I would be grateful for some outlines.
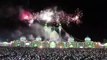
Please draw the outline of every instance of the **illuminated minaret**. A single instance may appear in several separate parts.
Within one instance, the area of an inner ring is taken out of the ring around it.
[[[59,28],[58,26],[59,32],[59,36],[60,38],[59,38],[61,42],[61,34],[62,27],[60,23],[59,24]]]
[[[45,32],[46,32],[48,27],[47,26],[47,22],[44,27]]]
[[[44,31],[46,40],[50,38],[49,37],[52,31],[51,27],[52,28],[53,27],[47,26],[47,22],[44,27],[44,29],[45,33]]]
[[[48,37],[48,29],[47,24],[46,22],[44,27],[45,35],[45,40],[49,39],[48,38],[47,35]]]
[[[59,34],[61,34],[62,27],[60,23],[58,28],[59,30]]]

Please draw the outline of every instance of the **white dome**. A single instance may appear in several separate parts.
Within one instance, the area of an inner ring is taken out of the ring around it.
[[[91,38],[89,37],[85,37],[85,41],[91,41]]]
[[[36,36],[36,41],[41,41],[42,39],[39,35],[37,38]]]
[[[20,36],[20,41],[25,41],[26,39],[26,37],[22,36],[21,38]]]
[[[54,40],[57,41],[59,37],[59,35],[55,30],[51,32],[50,35],[50,40]]]

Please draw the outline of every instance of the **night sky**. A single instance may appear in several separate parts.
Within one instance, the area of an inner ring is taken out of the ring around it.
[[[72,13],[73,12],[78,8],[83,12],[83,17],[81,19],[82,23],[78,25],[73,24],[72,26],[67,26],[63,25],[63,28],[65,28],[65,30],[73,36],[79,39],[83,39],[87,36],[91,37],[93,41],[101,41],[102,43],[103,39],[106,39],[107,37],[107,16],[106,18],[107,10],[106,1],[98,0],[100,1],[96,0],[12,0],[6,1],[8,0],[2,0],[4,1],[0,1],[0,29],[1,33],[0,31],[0,36],[5,36],[7,31],[8,30],[12,32],[13,31],[16,29],[20,26],[21,26],[25,27],[26,25],[19,21],[18,16],[19,13],[17,7],[21,6],[22,7],[31,11],[39,11],[47,7],[58,6],[58,8],[63,10],[68,13]],[[10,10],[7,8],[10,7]],[[12,13],[9,13],[10,12]]]

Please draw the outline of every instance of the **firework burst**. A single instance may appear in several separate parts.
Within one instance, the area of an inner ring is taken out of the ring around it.
[[[52,22],[57,23],[67,23],[65,24],[74,23],[79,24],[81,22],[80,19],[82,16],[82,15],[81,11],[77,10],[74,14],[68,14],[63,11],[58,11],[56,7],[54,9],[50,8],[50,9],[41,10],[40,12],[33,13],[31,16],[30,12],[28,12],[30,13],[26,12],[21,15],[22,16],[22,20],[26,20],[30,23],[28,24],[31,24],[35,21],[33,20],[41,21],[45,21],[47,23],[54,23]],[[27,15],[28,14],[30,15]]]

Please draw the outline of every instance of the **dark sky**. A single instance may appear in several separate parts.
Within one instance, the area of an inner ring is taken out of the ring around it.
[[[101,41],[105,38],[107,38],[107,16],[106,18],[107,10],[106,1],[102,0],[15,0],[11,1],[13,0],[6,1],[8,0],[4,0],[0,2],[1,6],[0,7],[7,6],[7,5],[10,6],[8,5],[15,7],[21,6],[25,8],[25,9],[29,9],[33,11],[39,11],[47,7],[56,6],[60,7],[58,8],[61,9],[67,12],[67,13],[71,13],[78,8],[81,10],[82,10],[83,14],[83,15],[82,19],[81,19],[83,23],[79,25],[74,25],[67,27],[68,26],[63,26],[67,32],[68,32],[73,35],[73,36],[78,38],[80,39],[84,39],[84,37],[89,36],[91,37],[93,41]],[[0,21],[0,25],[2,25],[0,27],[2,27],[1,30],[4,26],[4,28],[7,28],[8,25],[8,29],[13,30],[11,29],[16,29],[19,25],[24,24],[19,21],[13,19],[18,19],[17,16],[18,16],[18,12],[15,12],[13,15],[15,16],[10,16],[9,14],[9,18],[7,14],[6,16],[4,15],[0,15],[3,17],[0,17],[0,19],[5,19],[5,21],[3,20]],[[11,19],[8,21],[6,20]],[[6,10],[5,8],[4,10]],[[17,11],[17,8],[16,9]],[[1,23],[2,22],[4,23]]]

